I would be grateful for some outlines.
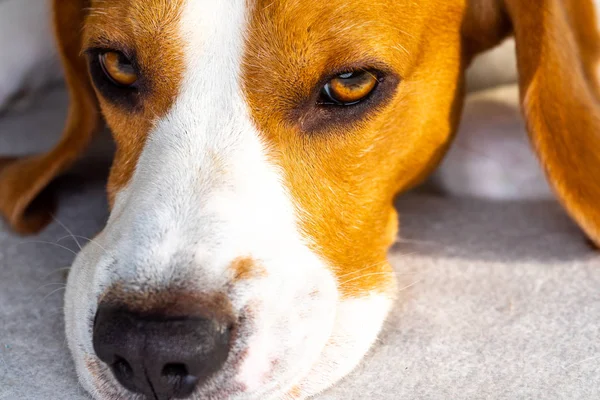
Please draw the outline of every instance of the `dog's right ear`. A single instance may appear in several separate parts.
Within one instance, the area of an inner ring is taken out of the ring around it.
[[[469,0],[463,27],[464,48],[466,59],[495,45],[512,32],[515,38],[519,77],[521,105],[527,123],[530,139],[549,180],[560,202],[596,245],[600,246],[600,92],[597,72],[600,61],[600,36],[598,32],[594,2],[590,0]]]
[[[93,135],[101,126],[101,119],[96,98],[88,74],[87,63],[82,51],[81,38],[86,11],[89,6],[89,0],[53,0],[53,14],[55,31],[70,96],[70,106],[66,125],[59,143],[50,151],[44,154],[16,159],[0,161],[0,213],[15,231],[24,234],[34,233],[45,227],[51,219],[54,205],[52,197],[48,192],[48,186],[57,177],[68,169],[85,150]]]

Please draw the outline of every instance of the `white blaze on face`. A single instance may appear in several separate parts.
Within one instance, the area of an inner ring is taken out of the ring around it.
[[[250,309],[254,326],[240,328],[244,339],[233,346],[245,357],[234,365],[226,364],[222,383],[217,373],[215,385],[204,390],[236,384],[257,396],[284,389],[306,374],[324,347],[334,323],[337,292],[334,278],[328,267],[309,249],[297,229],[296,213],[275,163],[270,161],[266,145],[253,125],[241,90],[240,69],[244,45],[245,1],[221,0],[189,0],[182,9],[181,22],[185,68],[179,91],[171,109],[157,121],[149,135],[130,182],[118,195],[107,226],[96,242],[105,252],[87,249],[79,256],[70,279],[66,311],[69,342],[84,383],[91,392],[98,391],[98,385],[86,369],[86,356],[93,355],[89,324],[102,291],[119,281],[131,288],[162,288],[181,283],[202,292],[226,292],[236,312],[240,314]],[[258,278],[232,283],[231,264],[240,257],[251,257],[265,272]],[[79,305],[82,293],[88,293],[86,307]]]
[[[250,119],[248,107],[241,91],[240,65],[243,51],[246,7],[244,1],[217,1],[189,0],[182,11],[181,27],[186,66],[177,99],[169,112],[159,120],[150,134],[130,184],[118,197],[113,211],[123,221],[121,229],[135,229],[137,237],[130,240],[154,241],[151,259],[167,263],[179,252],[189,252],[193,246],[195,261],[206,274],[221,273],[224,265],[239,256],[251,256],[262,260],[288,258],[295,252],[308,252],[297,230],[295,212],[276,166],[269,158],[266,146]],[[318,261],[311,252],[309,256],[313,263]]]
[[[318,339],[313,345],[322,347],[331,330],[336,291],[333,278],[328,269],[306,246],[296,227],[295,212],[276,166],[269,160],[266,147],[250,119],[248,108],[241,91],[240,70],[244,44],[246,2],[189,0],[182,11],[181,27],[186,65],[178,96],[169,112],[159,120],[149,136],[128,188],[117,197],[114,213],[120,217],[111,220],[106,234],[115,231],[119,241],[111,246],[116,249],[116,258],[136,267],[131,269],[117,268],[119,279],[161,287],[171,280],[198,279],[200,290],[211,291],[222,290],[231,277],[227,269],[236,258],[248,256],[257,261],[266,272],[265,282],[241,283],[231,299],[235,309],[242,309],[249,300],[259,303],[258,319],[266,331],[257,333],[250,341],[261,344],[267,338],[272,348],[252,347],[248,354],[249,370],[264,366],[285,356],[279,352],[308,339],[291,337],[300,331]],[[294,308],[314,291],[320,293],[308,304],[324,302],[322,310],[307,310],[307,314],[297,320],[303,327],[294,327]],[[258,377],[254,371],[248,372],[241,368],[240,379]],[[243,382],[251,388],[258,382]],[[277,348],[276,336],[284,346]],[[313,326],[314,318],[321,326]]]

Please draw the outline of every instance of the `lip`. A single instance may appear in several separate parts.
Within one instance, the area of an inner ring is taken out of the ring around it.
[[[202,392],[197,394],[201,395],[201,398],[208,398],[212,400],[223,400],[234,399],[239,396],[242,396],[247,393],[241,388],[232,388],[230,389],[217,389],[211,392]]]
[[[116,381],[109,369],[95,356],[86,362],[88,372],[91,374],[95,388],[91,393],[97,393],[100,399],[127,398],[125,397],[132,394],[122,388]],[[238,398],[248,394],[244,385],[231,381],[226,388],[220,387],[207,391],[203,391],[202,388],[194,394],[192,398],[208,398],[212,400],[226,400]]]
[[[277,382],[274,378],[276,367],[282,360],[276,359],[269,360],[270,368],[261,378],[258,384],[258,390],[249,391],[247,384],[240,382],[236,378],[239,368],[248,357],[249,349],[245,348],[237,351],[224,367],[225,371],[231,371],[219,376],[218,374],[214,377],[217,381],[225,379],[226,384],[219,387],[207,388],[201,388],[193,394],[199,398],[205,398],[213,400],[229,400],[239,398],[243,398],[268,399],[275,398],[285,392],[281,384]],[[121,398],[127,392],[117,383],[110,370],[95,354],[86,356],[86,369],[90,373],[96,394],[99,394],[101,399]]]

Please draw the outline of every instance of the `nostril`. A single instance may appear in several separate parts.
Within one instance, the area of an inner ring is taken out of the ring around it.
[[[186,366],[182,364],[178,364],[172,363],[174,364],[168,364],[164,366],[162,370],[161,375],[169,379],[179,379],[183,376],[188,376],[188,371]]]
[[[134,370],[129,362],[122,357],[114,355],[115,361],[109,365],[116,379],[125,387],[130,390],[135,391],[139,390],[135,384],[134,385],[135,377]]]
[[[134,375],[133,370],[130,364],[122,357],[116,356],[116,361],[112,365],[112,369],[117,378],[121,381],[128,381],[132,379]]]
[[[167,384],[175,390],[177,397],[182,398],[191,395],[195,389],[198,382],[198,377],[189,374],[187,367],[183,364],[173,363],[164,366],[161,372],[161,377],[166,380]]]

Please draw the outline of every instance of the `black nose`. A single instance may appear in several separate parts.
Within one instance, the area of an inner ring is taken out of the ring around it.
[[[210,376],[222,368],[228,356],[231,329],[213,320],[198,318],[162,318],[158,316],[136,314],[119,307],[100,305],[95,318],[93,333],[93,346],[98,357],[110,367],[115,377],[122,386],[133,392],[146,395],[150,399],[162,400],[186,398],[191,395],[196,387],[203,384]]]

